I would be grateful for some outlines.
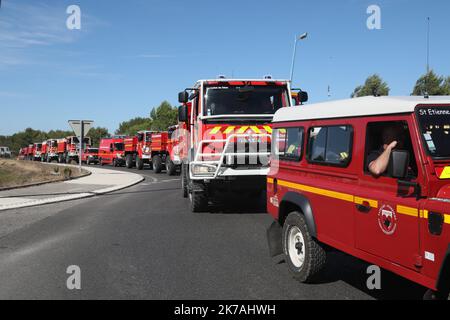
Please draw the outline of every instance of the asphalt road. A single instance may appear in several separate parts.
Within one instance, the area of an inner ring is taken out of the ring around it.
[[[137,186],[108,195],[65,203],[1,212],[0,221],[0,299],[293,299],[421,299],[424,289],[386,271],[382,271],[382,289],[373,291],[367,289],[367,264],[342,253],[331,253],[324,271],[318,283],[302,284],[295,281],[290,275],[282,257],[269,258],[265,232],[273,220],[265,213],[264,199],[246,199],[231,195],[223,200],[230,209],[213,208],[210,213],[192,214],[188,208],[188,200],[182,198],[179,177],[171,177],[145,170],[146,180]],[[70,265],[79,266],[81,271],[81,290],[68,290],[66,284],[69,275],[65,272]]]

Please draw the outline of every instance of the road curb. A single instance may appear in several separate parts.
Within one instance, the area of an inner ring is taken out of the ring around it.
[[[70,194],[64,196],[60,196],[51,198],[31,200],[26,201],[22,203],[17,204],[5,205],[0,205],[0,212],[2,211],[30,207],[39,206],[49,204],[64,202],[82,199],[89,198],[125,189],[136,185],[145,180],[145,177],[135,173],[132,174],[138,176],[138,178],[126,184],[123,184],[107,188],[82,193]],[[93,173],[88,170],[90,169],[83,167],[91,174],[84,176],[87,177]]]

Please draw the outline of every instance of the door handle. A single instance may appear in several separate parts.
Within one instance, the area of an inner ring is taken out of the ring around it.
[[[370,203],[367,201],[363,201],[362,204],[356,204],[356,206],[357,210],[361,212],[362,213],[368,213],[371,209]]]

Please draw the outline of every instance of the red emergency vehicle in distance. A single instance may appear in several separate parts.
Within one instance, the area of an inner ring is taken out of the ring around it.
[[[265,190],[265,181],[268,170],[268,160],[270,148],[271,121],[274,113],[279,109],[292,106],[290,82],[286,80],[275,80],[268,77],[261,79],[226,79],[221,77],[213,80],[199,80],[192,89],[187,89],[179,94],[179,102],[183,104],[179,109],[179,124],[188,131],[189,137],[184,139],[180,155],[182,159],[181,177],[183,193],[185,197],[189,195],[192,212],[203,211],[207,208],[209,200],[213,201],[218,194],[224,191],[232,191],[256,196]]]
[[[78,162],[79,160],[80,148],[79,137],[75,136],[71,136],[64,139],[66,140],[65,161],[66,163],[70,163],[73,161]],[[85,137],[83,141],[82,147],[83,149],[87,148],[91,146],[91,138],[89,137]]]
[[[273,154],[270,171],[267,178],[267,210],[276,220],[267,232],[272,255],[284,254],[286,263],[294,277],[302,283],[318,277],[327,257],[327,248],[332,247],[388,270],[428,288],[425,298],[441,298],[447,300],[450,290],[450,97],[365,97],[315,104],[300,108],[281,109],[275,114],[273,122]]]
[[[180,136],[181,132],[179,130],[179,125],[175,125],[168,128],[168,138],[167,149],[168,155],[165,162],[166,166],[166,173],[170,176],[175,175],[181,169],[180,146],[180,141],[181,137]]]
[[[26,159],[27,151],[27,147],[23,147],[25,148],[20,148],[19,151],[18,156],[18,160],[24,160]]]
[[[51,162],[55,161],[57,162],[59,161],[58,148],[58,143],[57,139],[49,139],[48,141],[47,139],[46,150],[46,161],[50,163]]]
[[[127,138],[125,140],[125,147],[126,165],[129,169],[135,164],[137,169],[141,171],[144,167],[144,164],[149,164],[152,169],[157,173],[159,173],[163,170],[168,153],[167,149],[168,145],[168,132],[144,131],[140,131],[136,136]]]
[[[106,164],[110,164],[114,166],[114,167],[121,166],[125,164],[125,151],[124,138],[103,138],[100,142],[98,153],[99,162],[102,167]]]
[[[91,148],[93,147],[85,149],[82,155],[82,162],[88,164],[86,165],[94,164],[98,164],[99,162],[99,156],[98,158],[99,153],[99,149],[97,148]]]
[[[43,141],[42,143],[41,150],[41,154],[40,161],[42,162],[46,161],[47,151],[47,141]]]
[[[41,161],[42,145],[42,143],[36,143],[34,144],[33,153],[33,161]]]
[[[33,160],[34,158],[34,144],[30,144],[27,149],[27,155],[26,159],[29,160]]]

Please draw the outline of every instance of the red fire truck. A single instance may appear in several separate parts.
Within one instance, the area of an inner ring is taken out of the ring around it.
[[[36,143],[34,144],[33,153],[33,161],[41,161],[42,147],[42,143]]]
[[[220,78],[213,80],[201,80],[196,83],[193,88],[187,89],[179,94],[179,102],[183,104],[179,109],[179,121],[181,126],[186,129],[188,138],[185,137],[181,153],[182,165],[182,179],[183,196],[189,196],[191,211],[195,212],[204,211],[207,207],[209,200],[214,200],[218,193],[225,191],[232,191],[254,195],[261,194],[265,189],[265,180],[269,169],[268,160],[270,153],[270,147],[271,121],[275,112],[282,107],[288,107],[292,106],[290,83],[285,80],[274,80],[268,77],[260,80],[236,80]],[[306,97],[306,92],[301,95]]]
[[[181,169],[180,148],[180,141],[181,137],[180,136],[179,125],[175,125],[168,128],[168,140],[167,149],[168,155],[165,162],[166,166],[166,173],[170,176],[174,175]]]
[[[29,160],[33,160],[34,158],[34,144],[30,144],[27,149],[27,154],[26,159]]]
[[[23,147],[25,148],[20,148],[18,155],[18,160],[24,160],[26,159],[27,151],[27,147]]]
[[[66,163],[70,163],[73,161],[78,162],[79,160],[80,148],[80,142],[78,137],[76,136],[70,136],[65,139],[66,144],[65,145],[65,151],[64,155],[65,161]],[[83,150],[91,146],[91,140],[89,137],[85,137],[83,141],[83,147],[82,145]]]
[[[59,160],[58,149],[58,143],[57,139],[48,139],[46,145],[46,161],[49,162],[57,161]]]
[[[46,161],[47,151],[47,141],[43,141],[42,143],[41,150],[41,155],[40,160],[41,162],[45,162]]]
[[[144,167],[144,164],[149,164],[152,169],[157,173],[159,173],[164,169],[166,158],[168,158],[168,153],[167,149],[168,145],[168,132],[141,131],[135,137],[125,138],[125,149],[126,165],[129,169],[135,164],[137,169],[141,171]]]

